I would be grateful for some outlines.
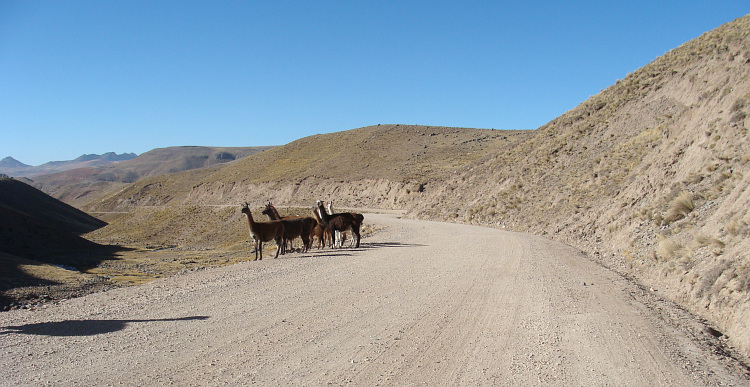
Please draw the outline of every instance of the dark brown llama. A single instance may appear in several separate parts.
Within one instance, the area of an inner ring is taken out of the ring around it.
[[[340,231],[342,232],[350,230],[356,237],[356,244],[355,248],[359,248],[360,242],[360,228],[365,216],[361,214],[346,213],[328,214],[322,201],[318,200],[317,202],[317,206],[319,210],[319,214],[323,223],[331,229],[333,244],[335,247],[336,243],[335,231]]]
[[[286,253],[287,249],[287,242],[291,246],[294,240],[299,237],[303,243],[303,252],[305,252],[311,247],[311,234],[316,223],[314,218],[309,217],[291,216],[281,217],[276,208],[269,201],[262,213],[268,216],[270,220],[280,220],[284,225],[284,240],[285,238],[284,248],[282,254]]]

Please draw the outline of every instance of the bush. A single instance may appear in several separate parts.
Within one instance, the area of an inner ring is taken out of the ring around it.
[[[685,217],[695,208],[694,197],[693,193],[688,191],[684,191],[673,199],[669,207],[668,211],[666,215],[665,220],[669,222],[673,222]]]

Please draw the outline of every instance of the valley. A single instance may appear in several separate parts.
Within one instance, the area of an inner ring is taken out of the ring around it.
[[[668,52],[550,122],[534,130],[498,130],[393,124],[377,125],[306,137],[278,147],[261,149],[231,161],[175,170],[168,161],[153,159],[132,182],[117,178],[105,182],[52,174],[28,182],[51,196],[42,199],[13,178],[0,180],[30,203],[0,202],[7,220],[0,234],[6,242],[0,258],[20,285],[7,286],[1,295],[14,309],[0,314],[6,333],[19,347],[48,340],[47,353],[60,353],[74,347],[75,335],[54,333],[46,321],[98,321],[110,335],[86,337],[83,341],[105,352],[126,341],[142,354],[147,348],[132,339],[157,333],[160,351],[154,357],[169,369],[199,360],[199,370],[177,372],[174,381],[252,379],[262,383],[382,383],[398,381],[436,382],[429,375],[465,384],[621,384],[658,381],[678,385],[747,384],[750,350],[750,82],[750,16],[744,16]],[[259,220],[261,207],[271,201],[283,213],[307,214],[317,200],[333,201],[337,209],[366,211],[363,249],[328,249],[253,262],[247,226],[240,215],[240,204],[247,202]],[[108,353],[94,370],[108,369],[106,378],[138,373],[140,382],[170,380],[123,353]],[[22,364],[23,352],[9,351],[5,355],[18,371],[48,382],[53,376],[44,359]],[[324,316],[340,316],[344,350],[333,346],[333,334]],[[195,346],[174,327],[184,325],[204,334]],[[58,201],[74,207],[86,228],[74,228],[64,222],[73,216]],[[85,384],[102,381],[93,372],[65,377]],[[268,369],[275,359],[299,373],[281,374]],[[241,323],[250,334],[223,331],[222,322]],[[74,352],[76,364],[100,362],[82,351]],[[182,355],[173,358],[166,345],[178,337]],[[290,314],[276,319],[274,305],[283,305]],[[205,356],[239,360],[237,368]],[[240,349],[258,348],[259,357],[246,356]],[[52,219],[28,209],[43,206]],[[72,273],[55,265],[63,263],[81,270]],[[333,359],[333,370],[321,365],[324,359]],[[401,220],[381,215],[395,211]]]

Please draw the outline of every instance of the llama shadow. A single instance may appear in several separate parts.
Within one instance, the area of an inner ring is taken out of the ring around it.
[[[407,243],[393,242],[377,242],[373,243],[362,243],[359,248],[366,249],[377,249],[382,248],[403,247],[425,247],[428,245],[418,244]]]
[[[114,332],[122,330],[130,323],[151,322],[186,321],[199,320],[205,320],[209,318],[208,316],[193,316],[191,317],[135,320],[70,320],[55,322],[47,322],[3,327],[4,331],[0,332],[0,335],[13,333],[34,335],[53,336],[66,336],[70,337],[85,336],[90,336]]]
[[[361,250],[367,250],[387,248],[410,247],[423,247],[427,245],[419,244],[412,244],[396,242],[377,242],[373,243],[361,243],[359,248],[351,247],[342,247],[333,249],[327,248],[314,251],[310,251],[296,257],[301,258],[330,257],[348,257],[352,256],[354,252]]]

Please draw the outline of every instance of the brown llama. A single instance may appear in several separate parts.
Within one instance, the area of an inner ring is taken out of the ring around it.
[[[316,224],[313,230],[312,237],[317,238],[318,242],[318,249],[325,247],[327,241],[331,247],[333,247],[331,235],[331,230],[323,222],[319,214],[319,208],[313,207],[312,212],[313,216],[316,221]]]
[[[247,203],[246,203],[241,207],[241,212],[246,215],[250,233],[255,245],[255,260],[262,260],[262,252],[263,242],[268,242],[272,240],[276,241],[277,249],[276,254],[274,258],[278,258],[280,252],[284,243],[284,225],[281,221],[261,222],[255,222]]]
[[[287,242],[291,245],[294,239],[301,238],[303,243],[303,252],[306,252],[309,248],[311,244],[311,235],[316,221],[310,217],[291,216],[281,217],[275,207],[269,201],[262,213],[274,221],[281,221],[284,225],[284,238],[285,242],[283,248],[282,254],[286,253],[287,245],[286,247]]]
[[[344,213],[328,214],[324,206],[322,201],[318,200],[317,202],[317,206],[319,210],[319,214],[323,223],[331,229],[332,233],[332,240],[334,247],[336,243],[335,231],[340,231],[342,232],[350,230],[356,237],[356,244],[355,248],[359,248],[360,244],[360,228],[364,218],[363,214]]]

